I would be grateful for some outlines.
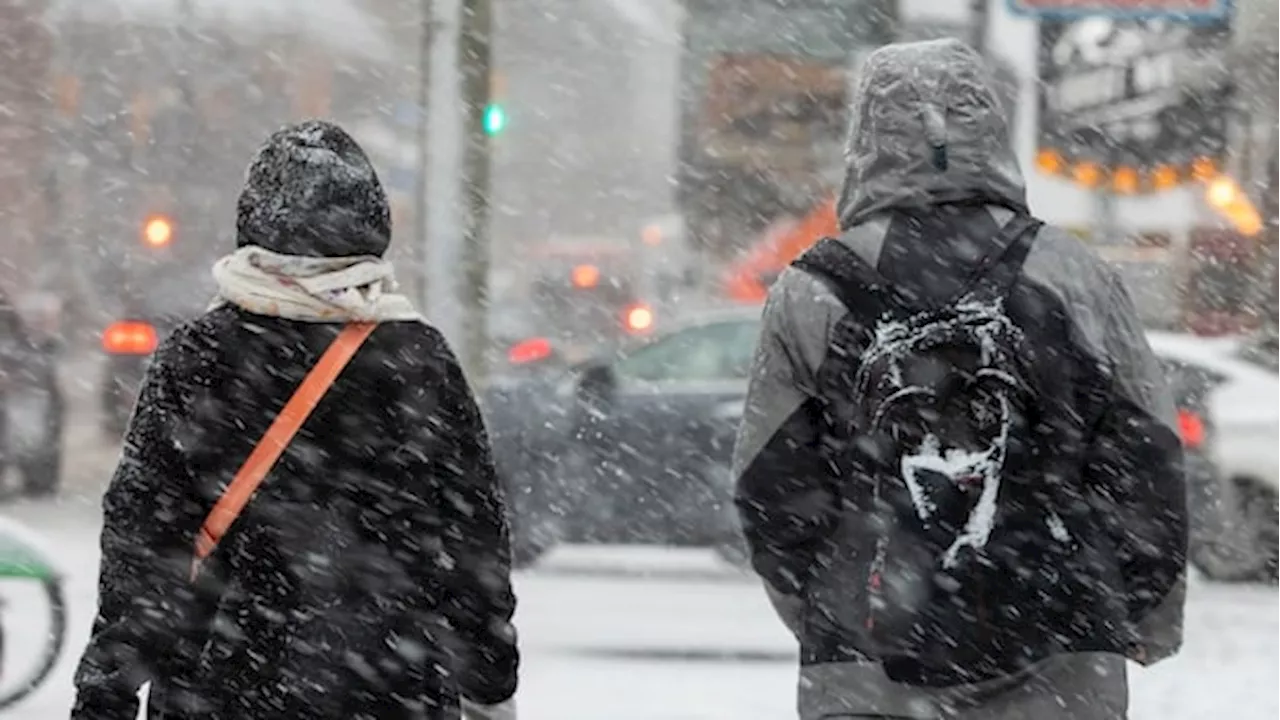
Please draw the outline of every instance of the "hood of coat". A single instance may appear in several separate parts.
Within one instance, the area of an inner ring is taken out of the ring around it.
[[[841,229],[846,229],[883,210],[926,207],[953,202],[986,202],[1025,211],[1026,193],[1006,116],[996,92],[994,80],[982,57],[961,41],[946,39],[884,46],[869,55],[861,67],[852,101],[850,131],[845,157],[847,170],[837,209]]]

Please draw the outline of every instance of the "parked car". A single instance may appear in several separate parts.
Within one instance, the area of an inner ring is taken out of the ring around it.
[[[1191,562],[1207,576],[1224,580],[1277,580],[1277,489],[1280,477],[1276,439],[1280,432],[1280,378],[1275,371],[1245,359],[1245,347],[1233,338],[1209,338],[1153,332],[1148,337],[1169,374],[1179,404],[1183,438],[1187,447],[1193,519]]]
[[[105,355],[104,374],[100,388],[101,420],[104,431],[111,437],[118,437],[125,431],[133,408],[136,394],[151,355],[163,338],[189,319],[199,316],[214,295],[211,277],[207,267],[193,267],[180,272],[164,267],[152,273],[149,282],[140,282],[129,287],[121,304],[121,317],[104,328],[101,338],[101,348]]]
[[[706,313],[577,365],[557,354],[549,341],[539,338],[512,347],[508,365],[497,373],[482,395],[498,464],[510,488],[517,561],[526,565],[559,541],[714,545],[730,558],[741,558],[733,510],[729,466],[759,324],[758,309]]]
[[[41,337],[31,331],[16,308],[0,295],[0,479],[10,468],[19,474],[23,493],[29,496],[48,496],[56,493],[60,485],[65,406],[57,375],[58,346],[55,340]]]

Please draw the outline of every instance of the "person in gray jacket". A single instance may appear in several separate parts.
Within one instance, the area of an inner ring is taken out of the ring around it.
[[[770,293],[735,457],[736,502],[754,568],[801,649],[800,718],[1118,720],[1128,713],[1126,658],[1147,665],[1175,654],[1181,643],[1187,521],[1182,459],[1170,395],[1131,300],[1116,273],[1073,236],[1031,218],[1006,119],[980,55],[956,40],[884,46],[866,59],[854,94],[845,184],[838,204],[841,235],[817,244],[782,274]]]

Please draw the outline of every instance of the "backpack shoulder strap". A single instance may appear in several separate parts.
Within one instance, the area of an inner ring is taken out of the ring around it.
[[[195,580],[202,562],[210,555],[284,452],[300,428],[356,353],[376,327],[375,323],[360,322],[347,324],[308,373],[259,441],[205,519],[196,537],[190,579]]]
[[[1040,230],[1044,223],[1028,214],[1017,214],[1006,222],[997,236],[995,249],[984,258],[970,276],[961,295],[973,288],[984,280],[1001,293],[1007,292],[1016,280]]]
[[[828,237],[819,241],[794,262],[794,266],[824,281],[847,308],[880,313],[892,307],[921,310],[919,301],[913,301],[854,250],[839,239]],[[1016,279],[1044,222],[1026,214],[1016,214],[1002,226],[996,238],[995,247],[977,266],[966,281],[959,296],[963,295],[985,280],[1002,292],[1007,291]]]
[[[890,297],[900,303],[904,302],[897,290],[853,249],[837,238],[828,237],[820,240],[793,262],[793,266],[823,281],[849,311],[882,313],[888,307],[886,299]]]

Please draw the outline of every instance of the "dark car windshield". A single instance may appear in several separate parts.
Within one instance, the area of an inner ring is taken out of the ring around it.
[[[614,368],[622,378],[649,382],[739,381],[748,379],[759,332],[759,321],[755,319],[720,320],[676,330],[620,352]]]
[[[532,338],[542,338],[550,341],[559,352],[581,359],[604,354],[630,339],[623,324],[627,311],[640,301],[633,287],[625,279],[602,273],[588,286],[575,285],[567,270],[564,275],[545,273],[520,291],[509,293],[490,305],[490,334],[496,345],[507,347]]]

